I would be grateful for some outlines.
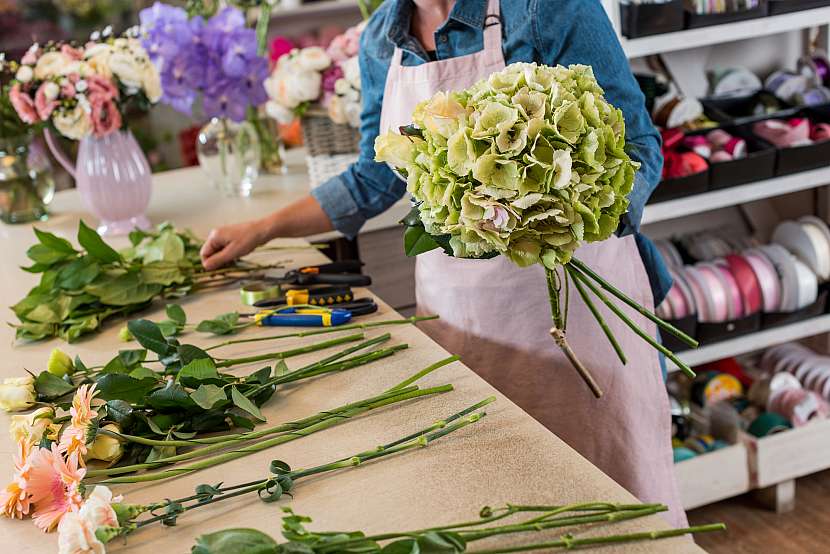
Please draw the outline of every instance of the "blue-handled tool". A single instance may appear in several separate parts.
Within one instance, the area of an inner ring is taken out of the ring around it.
[[[264,310],[254,315],[254,320],[258,326],[289,326],[312,327],[326,327],[342,325],[349,322],[352,317],[352,313],[346,310],[319,308],[311,308],[286,306],[286,307],[273,310]]]

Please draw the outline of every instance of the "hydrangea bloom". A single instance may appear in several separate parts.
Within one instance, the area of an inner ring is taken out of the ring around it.
[[[453,256],[468,258],[489,257],[502,253],[522,267],[540,262],[550,269],[568,262],[580,243],[605,240],[617,229],[620,216],[626,212],[636,170],[640,167],[625,151],[625,125],[622,112],[606,101],[590,66],[577,65],[552,67],[518,62],[463,91],[439,93],[418,105],[412,117],[421,137],[387,133],[376,139],[376,160],[387,162],[407,176],[408,189],[418,203],[419,216],[429,234],[446,237]]]

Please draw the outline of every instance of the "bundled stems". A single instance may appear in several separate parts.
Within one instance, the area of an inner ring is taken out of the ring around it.
[[[601,398],[603,394],[601,389],[591,373],[578,358],[567,341],[565,333],[565,323],[559,300],[559,291],[556,285],[556,275],[554,270],[546,269],[548,292],[551,310],[551,316],[554,324],[550,331],[551,336],[568,359],[571,364],[596,398]]]
[[[314,352],[349,342],[359,340],[364,338],[364,333],[360,333],[350,335],[284,351],[268,353],[259,355],[231,359],[217,360],[216,367],[223,368],[243,364],[265,361],[283,359]]]
[[[579,279],[574,278],[572,281],[578,293],[599,325],[623,365],[627,365],[627,359],[623,350],[613,333],[610,329],[599,311],[585,290]],[[570,273],[566,269],[566,274]]]

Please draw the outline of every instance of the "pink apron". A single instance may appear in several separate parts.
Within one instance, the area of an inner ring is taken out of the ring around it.
[[[656,353],[602,306],[604,316],[628,356],[629,364],[623,367],[576,291],[571,290],[567,340],[593,374],[606,395],[597,401],[553,342],[549,332],[551,325],[545,275],[542,266],[520,269],[502,256],[489,260],[457,260],[437,250],[418,256],[416,267],[416,293],[419,313],[438,313],[442,318],[422,328],[448,351],[458,355],[471,368],[642,501],[667,503],[670,507],[669,519],[674,526],[686,526],[674,477],[670,433],[669,405]],[[416,104],[439,91],[463,89],[505,67],[500,26],[495,18],[486,19],[497,23],[484,28],[484,49],[474,54],[407,67],[401,65],[402,51],[396,47],[387,76],[381,119],[381,132],[411,123],[411,114]],[[633,237],[629,236],[579,248],[578,257],[647,308],[653,305],[648,279]],[[655,326],[637,314],[628,313],[644,330],[655,336]],[[487,14],[500,14],[498,0],[489,0]]]

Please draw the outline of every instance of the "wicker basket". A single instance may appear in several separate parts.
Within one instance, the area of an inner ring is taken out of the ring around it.
[[[304,142],[310,156],[353,154],[359,153],[360,134],[358,130],[346,124],[336,124],[327,116],[323,115],[309,114],[302,119],[302,127],[304,138]]]

